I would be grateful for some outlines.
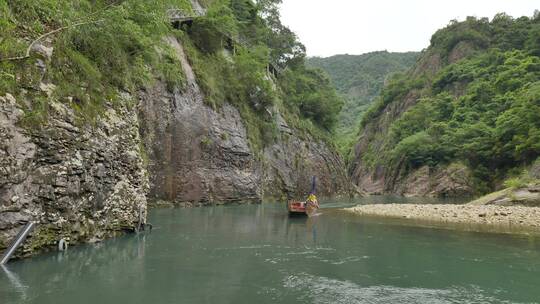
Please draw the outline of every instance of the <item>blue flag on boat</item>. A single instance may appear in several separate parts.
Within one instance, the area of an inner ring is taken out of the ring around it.
[[[316,178],[314,175],[312,178],[312,184],[310,192],[310,194],[315,194],[316,190]]]

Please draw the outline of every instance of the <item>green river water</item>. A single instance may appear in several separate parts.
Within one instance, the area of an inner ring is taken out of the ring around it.
[[[338,210],[347,203],[330,202],[323,205],[320,215],[312,218],[289,218],[282,204],[271,204],[236,206],[222,206],[188,209],[157,209],[150,212],[149,221],[155,225],[153,231],[138,235],[134,234],[92,245],[71,246],[66,253],[52,252],[28,259],[10,262],[5,269],[0,268],[0,303],[90,303],[94,304],[117,303],[321,303],[540,303],[540,238],[535,237],[415,227],[391,220],[358,217]]]

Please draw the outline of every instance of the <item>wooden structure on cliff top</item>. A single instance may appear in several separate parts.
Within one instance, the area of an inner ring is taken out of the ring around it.
[[[175,28],[181,28],[184,24],[192,27],[193,21],[197,18],[202,17],[207,14],[204,9],[200,7],[196,7],[192,12],[187,12],[181,9],[171,9],[167,10],[167,15],[170,21]],[[246,40],[239,37],[233,37],[227,33],[220,32],[227,40],[225,46],[234,52],[237,45],[247,48],[251,46]],[[284,71],[276,62],[269,62],[267,67],[268,71],[276,77]]]
[[[181,9],[171,9],[167,10],[167,15],[170,21],[175,25],[179,25],[183,23],[188,23],[199,17],[203,16],[207,13],[202,9],[197,9],[192,12],[187,12]]]

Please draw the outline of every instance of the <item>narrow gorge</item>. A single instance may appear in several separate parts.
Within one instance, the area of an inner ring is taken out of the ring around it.
[[[540,15],[537,0],[473,2],[379,1],[211,0],[0,0],[0,304],[185,303],[285,304],[342,303],[540,303],[540,276]]]
[[[258,203],[265,199],[283,199],[297,195],[303,195],[309,191],[311,176],[318,176],[320,196],[349,195],[355,193],[341,157],[331,143],[322,137],[311,135],[309,129],[292,126],[289,119],[299,120],[274,101],[254,110],[243,101],[220,96],[217,104],[209,101],[211,90],[203,89],[191,63],[197,59],[186,54],[182,40],[191,45],[191,56],[212,56],[226,69],[236,66],[234,55],[221,48],[206,55],[195,48],[194,40],[186,32],[196,31],[198,21],[202,28],[209,17],[202,17],[189,28],[175,29],[170,25],[164,8],[148,3],[149,14],[160,8],[157,20],[165,30],[156,36],[129,38],[141,40],[141,45],[159,59],[146,63],[140,71],[127,67],[123,72],[134,78],[147,77],[148,69],[163,69],[161,61],[170,64],[152,80],[128,90],[107,77],[119,77],[123,75],[93,75],[103,62],[114,68],[117,63],[114,58],[99,58],[95,48],[80,41],[81,35],[99,34],[86,29],[93,26],[99,31],[115,31],[114,22],[130,27],[129,17],[77,26],[33,43],[29,58],[3,62],[5,70],[15,74],[17,81],[3,85],[0,109],[0,250],[6,248],[9,242],[28,221],[36,221],[37,227],[17,254],[23,257],[54,246],[63,238],[69,243],[94,242],[128,231],[134,231],[146,222],[147,208],[154,206],[180,206],[185,207],[233,203]],[[249,66],[241,73],[254,73],[255,81],[270,88],[267,93],[273,97],[281,90],[279,81],[261,65]],[[273,136],[258,146],[248,133],[260,135],[265,126],[270,126]],[[252,123],[249,131],[241,111],[255,116],[260,125]],[[73,88],[60,75],[67,75],[79,82]],[[192,2],[178,1],[177,5],[189,11]],[[239,86],[230,93],[242,97],[244,86]],[[15,24],[11,32],[13,36],[22,35]],[[146,24],[140,24],[140,31],[126,35],[143,34]],[[210,42],[214,39],[226,41],[226,37],[209,36]],[[258,105],[257,95],[250,95],[250,101]],[[251,60],[249,50],[238,50]],[[141,6],[130,13],[140,13]],[[155,43],[146,45],[145,39]]]

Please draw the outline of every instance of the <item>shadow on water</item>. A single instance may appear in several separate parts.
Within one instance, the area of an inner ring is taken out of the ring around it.
[[[505,303],[536,302],[540,297],[540,241],[535,237],[529,237],[440,230],[409,226],[377,219],[366,219],[341,212],[333,208],[323,208],[319,217],[290,218],[282,203],[244,206],[222,206],[188,209],[151,210],[149,221],[155,224],[154,229],[150,234],[129,235],[97,244],[72,247],[65,253],[49,253],[30,259],[11,262],[0,274],[0,303],[283,303]],[[335,201],[334,205],[345,206],[350,203]]]

